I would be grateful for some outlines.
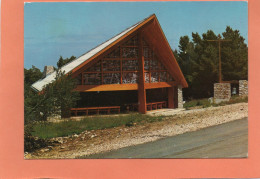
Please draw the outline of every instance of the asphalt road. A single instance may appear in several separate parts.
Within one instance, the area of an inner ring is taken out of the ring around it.
[[[91,155],[85,158],[236,158],[247,157],[248,146],[248,125],[247,118],[237,120],[223,124],[199,130],[200,131],[191,132],[171,137],[164,138],[153,142],[138,145],[124,148],[117,150],[105,153]]]

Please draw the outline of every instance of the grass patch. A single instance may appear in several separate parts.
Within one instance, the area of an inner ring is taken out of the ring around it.
[[[189,101],[185,103],[184,103],[183,107],[186,109],[188,109],[198,106],[202,107],[203,108],[212,106],[210,105],[212,104],[208,101],[207,97],[206,99],[198,99]]]
[[[126,126],[130,127],[134,125],[145,123],[149,123],[157,121],[160,121],[165,117],[161,116],[151,116],[139,114],[128,114],[130,115],[108,116],[103,116],[87,117],[84,119],[80,121],[72,121],[72,120],[60,122],[61,123],[47,123],[49,122],[42,123],[38,123],[34,125],[32,135],[40,138],[45,139],[56,137],[62,137],[74,134],[78,134],[86,130],[94,130],[110,128],[121,126]]]
[[[185,109],[191,109],[197,107],[205,108],[207,107],[214,106],[214,107],[227,105],[232,104],[246,102],[248,102],[248,96],[241,96],[243,97],[236,95],[234,95],[234,97],[233,95],[229,101],[222,102],[217,104],[213,103],[209,103],[211,102],[207,99],[209,98],[202,99],[200,99],[192,100],[187,102],[183,105]]]

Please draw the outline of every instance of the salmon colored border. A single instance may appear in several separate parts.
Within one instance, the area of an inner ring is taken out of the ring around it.
[[[23,96],[23,17],[23,8],[24,0],[2,0],[1,23],[1,31],[2,29],[1,42],[0,85],[0,178],[6,179],[7,178],[189,178],[193,177],[200,178],[225,178],[229,177],[240,178],[253,178],[260,177],[260,119],[258,114],[260,106],[260,79],[259,75],[260,69],[260,57],[259,53],[260,47],[260,0],[249,0],[249,95],[249,157],[246,159],[87,159],[77,160],[73,159],[69,160],[23,160],[23,107],[24,103]],[[32,0],[35,2],[41,2],[37,0]]]

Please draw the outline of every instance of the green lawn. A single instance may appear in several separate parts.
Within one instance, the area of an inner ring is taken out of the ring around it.
[[[34,123],[32,135],[43,139],[66,136],[74,134],[78,134],[86,130],[94,130],[110,128],[121,126],[131,127],[135,124],[152,123],[150,122],[161,121],[165,116],[154,116],[144,115],[136,113],[126,115],[108,116],[101,116],[87,117],[80,121],[69,120],[57,123],[45,122]],[[242,98],[237,96],[233,96],[229,102],[223,102],[219,104],[211,104],[207,99],[193,100],[189,101],[184,104],[184,108],[189,109],[198,106],[202,108],[213,106],[218,106],[236,103],[244,102],[248,101],[247,97]]]
[[[70,135],[74,134],[78,134],[86,130],[95,130],[100,129],[111,128],[121,126],[129,126],[127,127],[133,126],[136,122],[136,124],[147,123],[158,121],[161,121],[163,118],[163,116],[155,117],[146,115],[138,114],[129,114],[129,115],[107,116],[101,116],[87,117],[84,119],[80,121],[72,121],[74,120],[60,122],[58,123],[51,123],[47,122],[41,123],[37,123],[34,125],[32,135],[44,139],[56,137],[61,137]]]

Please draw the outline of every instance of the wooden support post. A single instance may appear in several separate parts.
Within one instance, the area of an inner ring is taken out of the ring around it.
[[[150,55],[149,62],[149,83],[151,83],[151,57]]]
[[[101,59],[101,84],[103,84],[103,59]]]
[[[123,76],[123,74],[122,70],[123,72],[122,67],[122,46],[119,47],[120,51],[120,84],[123,84],[122,80]]]
[[[81,85],[84,85],[83,77],[84,77],[82,72],[81,74],[80,72],[81,78]]]
[[[166,89],[168,89],[168,108],[174,108],[174,87],[170,87]]]
[[[139,74],[138,91],[138,111],[141,113],[145,114],[147,110],[146,107],[146,96],[145,83],[144,66],[143,46],[142,33],[142,31],[140,31],[139,35],[138,33],[139,47],[139,53],[138,57],[139,63]]]

